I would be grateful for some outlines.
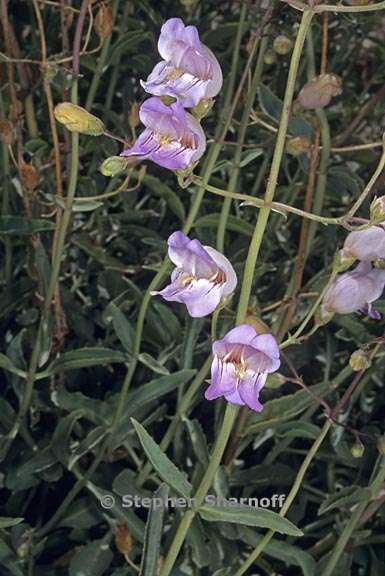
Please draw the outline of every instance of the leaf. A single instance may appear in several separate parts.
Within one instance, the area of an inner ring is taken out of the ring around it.
[[[157,178],[153,176],[146,174],[143,179],[143,183],[155,194],[160,196],[164,198],[168,205],[170,209],[179,219],[183,224],[186,218],[184,206],[178,195],[168,186],[163,182]]]
[[[0,518],[0,529],[3,529],[11,527],[21,523],[25,519],[21,518],[1,517]]]
[[[301,567],[304,576],[314,576],[316,568],[316,563],[313,557],[308,553],[302,550],[298,547],[281,540],[277,541],[271,540],[266,546],[264,550],[267,555],[280,560],[290,565],[296,565]],[[254,548],[259,544],[263,537],[255,532],[256,531],[244,526],[240,526],[239,531],[240,537],[248,544]]]
[[[60,520],[59,527],[63,527],[79,529],[88,529],[100,523],[101,517],[99,510],[86,498],[75,500],[68,509],[65,516]]]
[[[63,465],[67,466],[71,451],[70,446],[70,442],[72,431],[78,420],[84,416],[84,410],[80,408],[76,410],[67,416],[59,420],[54,432],[51,444],[51,448],[56,457]]]
[[[242,159],[239,165],[242,168],[246,166],[256,158],[262,155],[263,155],[264,151],[262,148],[257,148],[243,154]]]
[[[161,484],[153,496],[153,503],[148,515],[146,526],[144,544],[142,554],[142,559],[139,576],[157,576],[158,570],[159,553],[162,534],[165,507],[161,505],[159,507],[155,505],[157,497],[163,502],[167,499],[169,492],[169,487],[165,484]]]
[[[86,545],[80,551],[75,554],[70,563],[69,570],[69,576],[102,576],[110,566],[113,558],[113,554],[108,544],[103,540],[99,540]]]
[[[253,235],[254,230],[254,226],[242,219],[229,214],[227,222],[227,230],[233,231],[250,237]],[[220,213],[213,213],[201,217],[194,221],[194,227],[199,228],[217,228],[220,218]]]
[[[113,326],[116,334],[122,345],[127,352],[131,353],[133,344],[134,332],[132,326],[118,306],[117,307],[112,301],[107,307],[105,313],[106,319],[110,315],[112,320]]]
[[[312,423],[303,421],[296,421],[298,422],[280,424],[275,431],[278,436],[289,438],[293,438],[297,437],[304,438],[314,439],[318,437],[320,433],[320,428]]]
[[[152,370],[153,372],[165,375],[168,375],[169,373],[168,369],[157,361],[157,360],[147,353],[140,353],[138,357],[139,361],[146,366]]]
[[[127,355],[119,351],[101,347],[87,347],[63,353],[55,360],[50,364],[46,370],[38,375],[39,378],[47,377],[60,372],[64,371],[110,364],[115,363],[126,363],[130,360]]]
[[[153,380],[130,392],[127,397],[125,412],[129,416],[134,415],[137,409],[150,403],[158,400],[162,396],[172,391],[179,386],[183,386],[185,384],[196,374],[196,370],[188,369],[190,370],[182,370]]]
[[[267,86],[260,84],[258,88],[258,93],[259,101],[262,111],[273,120],[278,123],[280,119],[283,103]],[[292,116],[289,122],[288,129],[289,132],[292,136],[299,137],[303,136],[311,138],[313,133],[313,129],[310,124],[300,117],[296,116]]]
[[[24,372],[15,367],[9,358],[3,354],[0,353],[0,368],[2,368],[12,373],[21,376],[25,376]]]
[[[24,235],[53,230],[55,227],[54,223],[48,220],[27,218],[16,216],[0,216],[0,234],[9,235]]]
[[[14,551],[0,538],[0,566],[6,568],[12,576],[24,576],[24,573],[18,565],[22,563],[22,560],[18,559]]]
[[[133,424],[139,438],[141,444],[154,469],[159,473],[160,477],[176,491],[187,498],[190,496],[192,490],[192,486],[183,473],[173,464],[147,432],[142,425],[133,418],[130,418]]]
[[[350,507],[352,505],[360,502],[369,500],[372,496],[370,488],[365,488],[358,486],[347,486],[342,488],[334,493],[327,496],[320,506],[318,512],[319,516],[336,508],[340,509],[346,506]]]
[[[199,508],[198,512],[203,519],[212,522],[227,522],[270,529],[280,533],[295,536],[302,536],[303,532],[287,519],[272,511],[245,505],[218,505],[205,505]]]

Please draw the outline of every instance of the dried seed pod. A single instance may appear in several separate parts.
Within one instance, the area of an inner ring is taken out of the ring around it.
[[[115,532],[115,543],[117,548],[122,555],[127,556],[131,553],[134,543],[133,539],[126,524],[118,525]]]
[[[114,18],[113,13],[111,7],[104,4],[102,4],[99,9],[95,18],[94,23],[94,27],[96,32],[101,39],[104,39],[108,37],[112,34],[114,23]]]
[[[13,124],[7,119],[4,119],[0,120],[0,137],[3,142],[8,146],[12,145],[14,141],[13,126]]]
[[[364,370],[370,367],[371,363],[368,355],[363,349],[357,349],[350,357],[349,364],[351,368],[355,371],[359,371]]]
[[[21,166],[20,171],[20,175],[23,185],[29,190],[33,190],[39,185],[40,175],[37,169],[31,164],[26,164],[26,163]]]
[[[302,137],[291,138],[287,139],[285,146],[285,151],[289,154],[293,156],[298,156],[304,153],[309,153],[311,148],[311,142],[308,138]]]
[[[304,109],[317,109],[326,107],[331,102],[332,98],[338,95],[342,92],[342,83],[341,78],[334,74],[323,74],[314,78],[306,84],[299,93],[297,101]]]

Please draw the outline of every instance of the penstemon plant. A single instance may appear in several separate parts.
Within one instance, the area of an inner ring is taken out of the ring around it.
[[[382,574],[384,569],[381,507],[385,480],[385,441],[383,420],[385,243],[385,196],[381,196],[385,166],[385,138],[376,104],[384,99],[383,74],[368,66],[369,57],[382,61],[378,45],[385,2],[294,0],[218,3],[181,0],[173,8],[150,2],[31,2],[32,28],[8,0],[0,0],[5,78],[0,97],[3,190],[0,229],[2,244],[2,382],[0,452],[4,510],[0,518],[0,574],[21,576],[125,576],[239,576],[258,572],[329,576],[352,573]]]

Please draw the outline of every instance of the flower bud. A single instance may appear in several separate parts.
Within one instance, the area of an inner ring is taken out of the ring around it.
[[[377,448],[379,452],[382,456],[385,456],[385,435],[383,435],[377,438]]]
[[[345,250],[339,250],[336,254],[334,258],[333,267],[333,271],[336,272],[342,272],[346,270],[355,262],[355,259],[352,255],[351,257],[347,255],[344,251]]]
[[[270,333],[271,331],[269,327],[259,318],[253,315],[248,315],[245,319],[245,323],[252,326],[255,329],[258,334],[266,333]]]
[[[311,143],[309,139],[304,137],[296,137],[287,139],[285,146],[285,152],[293,156],[298,156],[304,153],[308,153],[311,148]]]
[[[291,39],[284,35],[278,35],[280,36],[276,37],[273,43],[273,47],[275,52],[280,55],[287,55],[292,49],[293,43]]]
[[[126,170],[130,162],[129,162],[127,158],[120,156],[113,156],[104,160],[100,168],[101,173],[105,176],[113,177]]]
[[[104,4],[102,4],[99,9],[95,18],[94,23],[94,27],[96,32],[101,39],[104,39],[108,37],[112,34],[114,24],[114,20],[113,13],[111,7]]]
[[[352,445],[350,451],[353,457],[356,458],[361,458],[363,455],[365,451],[365,448],[361,441],[357,438],[356,442]]]
[[[275,389],[279,388],[285,384],[286,382],[286,378],[281,374],[277,372],[278,373],[269,374],[266,381],[265,388]]]
[[[332,98],[338,95],[342,92],[342,83],[341,78],[334,74],[322,74],[309,81],[301,90],[297,99],[302,108],[307,109],[317,109],[326,107],[330,102]]]
[[[138,102],[134,101],[132,105],[131,106],[128,118],[128,123],[133,133],[137,127],[138,127],[140,123],[139,112],[140,107]]]
[[[358,349],[350,356],[349,363],[350,367],[355,371],[360,371],[369,368],[371,364],[370,359],[366,352],[362,349]]]
[[[375,198],[371,204],[370,209],[370,218],[372,222],[377,222],[377,223],[381,222],[385,220],[385,196],[380,196],[382,197]]]
[[[208,115],[212,108],[214,104],[214,99],[210,98],[206,98],[208,99],[203,99],[198,103],[199,104],[190,110],[190,111],[195,118],[199,121],[200,121]]]
[[[273,50],[266,50],[266,51],[264,55],[264,63],[268,66],[270,66],[276,63],[277,59],[276,54]]]
[[[99,136],[103,134],[105,130],[105,127],[103,123],[100,119],[93,115],[83,108],[74,104],[68,102],[64,102],[57,105],[54,111],[56,120],[65,126],[70,131],[93,136]]]

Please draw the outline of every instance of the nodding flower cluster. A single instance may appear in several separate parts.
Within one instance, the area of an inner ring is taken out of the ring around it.
[[[140,81],[145,91],[153,95],[141,105],[139,115],[145,129],[131,148],[124,150],[120,155],[137,160],[149,159],[161,166],[173,170],[184,170],[194,165],[204,153],[206,146],[206,138],[198,120],[184,109],[195,107],[202,101],[207,101],[217,95],[221,89],[223,81],[221,69],[217,59],[207,46],[201,43],[197,29],[193,26],[185,26],[181,18],[173,18],[166,21],[162,27],[158,42],[158,50],[162,60],[156,65],[146,81]],[[167,106],[170,99],[174,102]]]
[[[347,314],[359,311],[367,314],[374,319],[381,319],[381,314],[372,308],[372,303],[381,296],[385,285],[385,270],[373,267],[372,262],[377,262],[385,259],[385,230],[380,226],[373,226],[369,228],[349,233],[340,254],[340,264],[349,266],[356,260],[361,261],[356,268],[338,276],[329,288],[324,296],[321,308],[321,317],[322,321],[328,321],[334,313],[341,314]]]

